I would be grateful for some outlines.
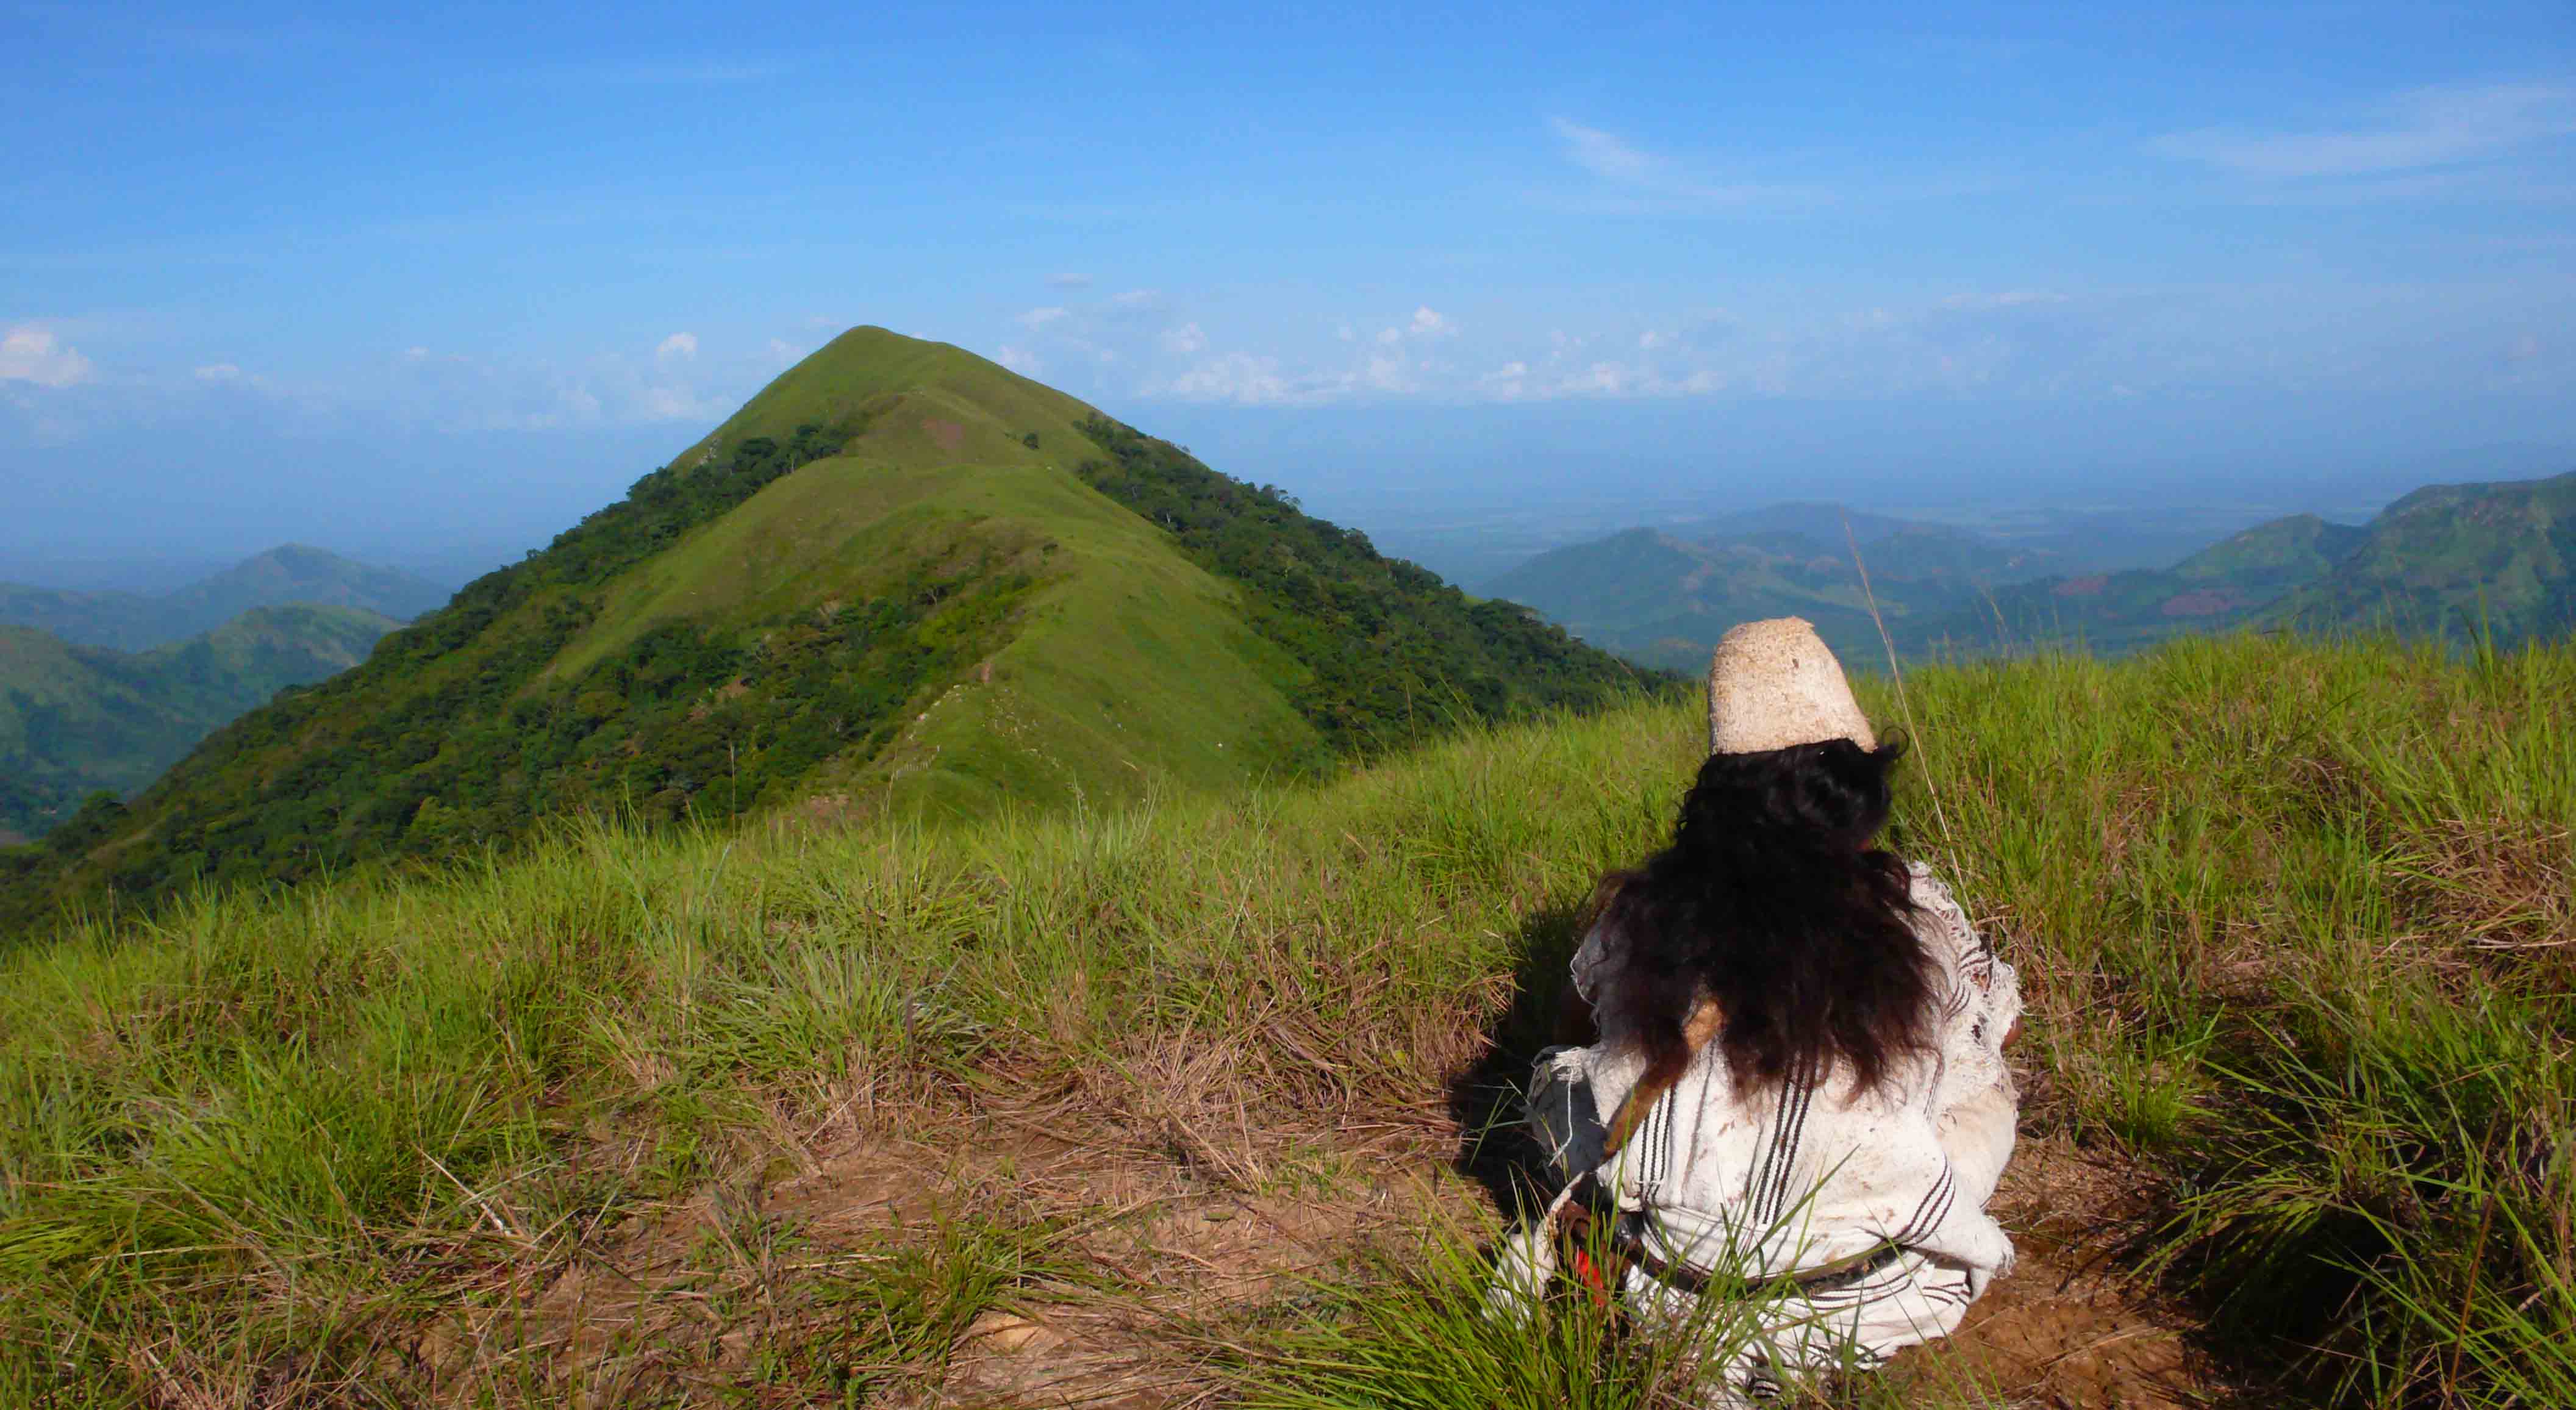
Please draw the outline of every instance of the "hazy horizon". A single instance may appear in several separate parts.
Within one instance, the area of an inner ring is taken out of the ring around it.
[[[2010,425],[1957,428],[1946,446],[1914,436],[1910,455],[1845,444],[1855,420],[1889,408],[1779,404],[1752,409],[1669,406],[1370,408],[1106,407],[1246,481],[1279,484],[1317,515],[1366,532],[1384,551],[1418,560],[1467,587],[1546,548],[1783,501],[1833,501],[1871,512],[1997,531],[2015,513],[2054,523],[2088,513],[2126,512],[2187,525],[2163,559],[2268,517],[2304,512],[2354,524],[2421,484],[2540,476],[2576,469],[2576,435],[2566,443],[2387,447],[2324,435],[2292,447],[2203,448],[2197,460],[2163,464],[2094,460],[2051,474],[2045,441],[2004,444]],[[0,579],[66,590],[166,591],[283,543],[303,543],[455,585],[542,545],[702,435],[706,426],[426,434],[385,443],[344,436],[242,435],[231,444],[256,450],[252,475],[305,481],[290,495],[255,493],[221,473],[174,474],[154,462],[129,485],[102,486],[99,467],[41,457],[35,484],[20,486],[0,541]],[[355,460],[377,468],[380,479],[335,473]],[[109,519],[92,507],[103,492],[119,506]]]
[[[2054,484],[2054,494],[1952,493],[1939,478],[1772,476],[1755,471],[1703,477],[1652,474],[1654,462],[1627,488],[1597,460],[1582,474],[1486,477],[1481,483],[1428,490],[1369,481],[1365,463],[1341,459],[1304,473],[1291,463],[1260,470],[1259,426],[1239,442],[1211,426],[1196,439],[1172,436],[1239,478],[1282,485],[1318,516],[1366,532],[1383,552],[1416,560],[1469,589],[1537,553],[1631,528],[1662,528],[1769,504],[1818,500],[1891,517],[1951,524],[2009,539],[2021,527],[2058,526],[2093,515],[2123,515],[2170,527],[2110,566],[2160,566],[2239,528],[2287,514],[2314,513],[2338,523],[2361,524],[2398,496],[2426,484],[2531,478],[2576,470],[2576,446],[2502,445],[2371,460],[2342,471],[2256,478],[2215,476],[2182,483],[2075,481]],[[370,564],[398,568],[452,587],[534,550],[615,496],[659,460],[622,466],[540,448],[525,468],[564,472],[550,477],[495,472],[494,480],[526,495],[515,520],[482,514],[443,517],[436,531],[372,503],[344,508],[309,501],[282,515],[263,515],[255,504],[228,529],[203,514],[172,522],[161,537],[104,526],[98,536],[0,536],[0,580],[68,591],[167,592],[282,544],[304,542]]]

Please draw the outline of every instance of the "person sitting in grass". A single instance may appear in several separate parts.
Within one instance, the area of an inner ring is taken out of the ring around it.
[[[1782,1373],[1872,1366],[1899,1348],[1947,1335],[2014,1255],[2010,1239],[1984,1208],[2014,1147],[2018,1095],[2002,1051],[2019,1027],[2018,981],[1930,870],[1877,847],[1903,743],[1878,744],[1835,659],[1805,620],[1789,618],[1736,626],[1718,644],[1710,675],[1711,752],[1682,804],[1670,845],[1633,871],[1610,877],[1572,966],[1567,1042],[1540,1056],[1530,1092],[1530,1124],[1569,1183],[1546,1219],[1511,1242],[1498,1273],[1497,1305],[1526,1311],[1554,1287],[1617,1295],[1633,1322],[1706,1328],[1726,1401],[1775,1388]]]

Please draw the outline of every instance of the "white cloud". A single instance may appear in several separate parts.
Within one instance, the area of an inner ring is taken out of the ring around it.
[[[1143,385],[1140,395],[1188,400],[1224,401],[1242,405],[1317,405],[1345,399],[1356,391],[1381,390],[1375,379],[1384,378],[1409,391],[1400,361],[1373,358],[1355,371],[1292,370],[1275,357],[1233,352],[1206,358],[1174,376]]]
[[[694,350],[650,339],[566,358],[530,358],[505,352],[395,343],[366,358],[348,359],[325,374],[296,374],[211,354],[161,370],[117,365],[112,374],[121,420],[212,414],[255,416],[270,424],[315,428],[375,424],[452,431],[523,430],[715,421],[735,408],[818,341],[799,332],[745,344],[699,341]],[[95,414],[109,370],[95,370],[68,341],[89,324],[0,324],[0,439],[48,417],[66,440],[88,435],[105,423]]]
[[[2138,342],[2140,333],[2171,341],[2173,324],[2141,325],[2137,314],[2043,286],[2005,283],[1883,303],[1823,304],[1749,320],[1740,309],[1665,310],[1652,317],[1516,330],[1462,319],[1428,304],[1354,321],[1327,307],[1273,340],[1234,323],[1187,317],[1188,303],[1148,289],[1072,302],[1029,323],[1000,360],[1032,376],[1038,366],[1081,393],[1257,405],[1406,401],[1504,401],[1779,396],[1857,398],[1969,392],[2008,396],[2054,396],[2156,381],[2147,365],[2169,356]],[[1152,301],[1169,310],[1150,317],[1125,311]],[[2510,342],[2510,329],[2486,345],[2490,359]]]
[[[709,358],[693,335],[678,334],[655,345],[651,357],[611,350],[577,362],[526,361],[418,347],[407,349],[384,368],[389,377],[377,391],[397,419],[456,430],[533,430],[585,425],[626,425],[667,421],[713,421],[735,407],[796,354],[793,346],[777,339],[763,349]],[[243,383],[277,392],[247,373]]]
[[[670,386],[656,386],[645,389],[642,405],[643,418],[649,420],[671,420],[688,419],[701,414],[698,402],[685,388]],[[594,397],[591,403],[595,408],[597,404]]]
[[[1042,359],[1029,350],[1018,346],[1004,345],[997,352],[996,359],[1001,365],[1024,376],[1037,376],[1043,369]]]
[[[2012,290],[1993,293],[1964,293],[1945,297],[1941,302],[1944,308],[1974,310],[2016,308],[2064,304],[2068,301],[2065,295],[2051,292],[2031,290]],[[1874,310],[1882,322],[1887,316],[1884,310]]]
[[[1644,183],[1654,176],[1659,164],[1657,160],[1607,131],[1556,118],[1551,122],[1569,157],[1578,165],[1608,180],[1626,183]]]
[[[0,334],[0,381],[22,381],[49,388],[66,388],[88,379],[93,368],[89,360],[68,345],[60,343],[53,332],[36,324],[18,324]]]
[[[1615,134],[1559,117],[1550,122],[1565,157],[1618,195],[1618,209],[1680,214],[1737,212],[1752,207],[1807,207],[1823,203],[1826,194],[1819,189],[1713,180],[1668,157],[1641,149]]]
[[[2278,178],[2364,176],[2460,165],[2494,159],[2539,141],[2576,133],[2576,89],[2543,84],[2498,84],[2485,86],[2425,88],[2398,97],[2389,122],[2369,127],[2307,132],[2250,132],[2226,127],[2163,135],[2148,144],[2163,156],[2202,163],[2242,175]]]
[[[1403,319],[1372,324],[1354,341],[1339,341],[1327,319],[1306,346],[1261,347],[1195,361],[1182,375],[1138,388],[1138,395],[1295,404],[1358,400],[1527,401],[1554,399],[1659,399],[1714,396],[1861,398],[1972,391],[2001,396],[2054,396],[2138,379],[2140,351],[2108,322],[2109,311],[2052,289],[2008,286],[1898,303],[1825,307],[1758,322],[1715,308],[1623,327],[1535,329],[1515,335],[1471,329],[1425,305]]]
[[[1613,362],[1597,362],[1566,377],[1556,384],[1555,391],[1567,395],[1600,395],[1617,396],[1645,390],[1644,379],[1635,369]]]
[[[1069,316],[1069,310],[1061,306],[1049,306],[1031,309],[1019,315],[1017,321],[1023,326],[1033,330],[1061,321]]]
[[[1362,367],[1361,382],[1368,390],[1390,393],[1406,393],[1420,389],[1412,368],[1401,356],[1371,356]]]
[[[1062,272],[1048,276],[1046,282],[1052,287],[1064,289],[1081,289],[1090,287],[1094,281],[1092,275],[1084,273]]]
[[[1409,338],[1439,338],[1454,335],[1458,329],[1454,321],[1426,306],[1419,306],[1404,324],[1387,326],[1374,335],[1374,341],[1382,347],[1394,347]],[[1337,335],[1343,341],[1351,341],[1351,331],[1346,324]]]
[[[1520,400],[1529,394],[1528,379],[1531,371],[1527,362],[1515,359],[1483,375],[1478,379],[1478,388],[1484,395],[1500,400]]]
[[[1232,401],[1247,404],[1272,404],[1295,400],[1289,380],[1280,373],[1276,358],[1258,357],[1237,352],[1214,357],[1164,382],[1159,389],[1163,394],[1183,399]]]

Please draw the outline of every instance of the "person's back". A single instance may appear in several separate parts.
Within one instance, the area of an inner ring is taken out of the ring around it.
[[[2001,1054],[2019,1019],[2018,985],[1936,877],[1873,847],[1888,810],[1888,775],[1902,749],[1878,747],[1831,656],[1804,621],[1785,619],[1730,631],[1711,668],[1712,753],[1684,804],[1672,846],[1604,886],[1604,902],[1573,963],[1570,1044],[1542,1055],[1530,1090],[1531,1122],[1581,1199],[1611,1222],[1630,1312],[1652,1323],[1685,1319],[1709,1288],[1786,1284],[1786,1296],[1765,1306],[1761,1340],[1725,1370],[1736,1390],[1770,1370],[1866,1364],[1902,1346],[1944,1335],[2013,1255],[2009,1239],[1983,1210],[2012,1148],[2017,1097]],[[1536,1296],[1554,1247],[1542,1228],[1507,1252],[1501,1283],[1505,1298]]]

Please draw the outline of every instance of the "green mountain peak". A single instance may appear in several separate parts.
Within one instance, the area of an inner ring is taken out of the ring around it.
[[[850,330],[781,375],[714,431],[526,560],[468,584],[446,608],[386,637],[364,665],[241,717],[74,848],[0,888],[0,915],[35,916],[60,899],[112,894],[150,901],[198,879],[274,882],[388,858],[438,859],[524,837],[545,819],[583,811],[704,821],[786,810],[819,819],[886,811],[940,816],[1022,806],[1084,806],[1308,773],[1466,721],[1593,704],[1633,692],[1644,677],[1509,603],[1478,601],[1265,490],[1230,479],[1074,399],[958,348],[866,327]]]
[[[871,324],[847,330],[790,368],[671,464],[677,469],[712,462],[754,437],[784,440],[805,424],[841,430],[894,456],[958,463],[991,460],[1014,461],[1043,450],[1047,430],[1073,434],[1075,425],[1100,414],[1085,404],[954,345],[909,337]],[[1040,438],[1039,448],[1024,445],[1031,431]]]
[[[2325,576],[2368,537],[2367,529],[2331,523],[2312,513],[2274,519],[2239,532],[2183,560],[2170,571],[2177,577],[2193,583],[2215,585],[2243,603],[2266,601]]]

